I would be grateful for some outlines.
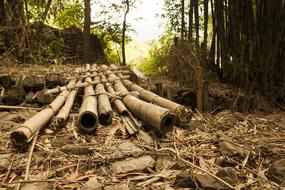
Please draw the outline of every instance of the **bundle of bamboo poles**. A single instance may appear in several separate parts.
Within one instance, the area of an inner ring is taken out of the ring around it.
[[[84,95],[79,112],[77,123],[78,130],[83,133],[96,134],[98,124],[105,125],[111,125],[113,117],[112,105],[115,107],[117,112],[120,116],[129,134],[134,134],[140,130],[140,125],[137,120],[141,120],[143,124],[158,134],[163,134],[172,129],[175,123],[178,125],[182,125],[191,120],[192,110],[181,105],[166,99],[144,89],[128,80],[129,76],[124,74],[128,74],[128,72],[115,65],[106,66],[108,65],[86,64],[83,68],[77,69],[75,77],[71,79],[67,86],[59,87],[45,91],[47,94],[56,93],[60,93],[53,102],[24,123],[17,129],[12,132],[10,137],[13,144],[20,146],[27,144],[39,130],[45,126],[51,121],[51,127],[55,130],[65,126],[79,88],[84,88]]]

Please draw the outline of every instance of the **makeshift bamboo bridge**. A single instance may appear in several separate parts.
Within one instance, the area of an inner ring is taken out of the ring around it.
[[[108,65],[87,64],[82,67],[74,70],[68,84],[64,86],[46,90],[45,94],[49,94],[60,93],[49,105],[45,106],[42,110],[26,121],[10,134],[10,138],[13,144],[17,146],[23,146],[30,142],[31,140],[38,131],[47,125],[49,125],[55,130],[65,126],[79,89],[84,87],[84,94],[78,116],[77,123],[78,130],[83,133],[92,134],[96,134],[98,124],[105,125],[112,125],[113,115],[112,105],[115,111],[119,114],[129,134],[134,134],[138,132],[141,126],[146,126],[158,134],[164,134],[172,129],[173,125],[182,126],[190,122],[192,115],[191,109],[159,96],[151,92],[128,80],[129,76],[129,71],[124,67],[119,67],[115,65]]]

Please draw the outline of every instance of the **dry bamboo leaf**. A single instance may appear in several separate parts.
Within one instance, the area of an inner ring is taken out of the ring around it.
[[[207,163],[205,162],[204,158],[200,156],[199,159],[199,164],[202,169],[203,167],[203,169],[208,171]]]
[[[78,172],[74,172],[76,173],[73,173],[66,178],[67,180],[74,181],[79,177],[79,173]]]

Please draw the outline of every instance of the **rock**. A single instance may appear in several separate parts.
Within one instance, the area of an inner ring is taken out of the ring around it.
[[[229,189],[229,188],[217,180],[213,177],[207,174],[194,174],[196,181],[201,188],[205,190],[214,190],[218,189],[221,190],[225,189]]]
[[[215,161],[214,163],[219,166],[224,167],[233,167],[237,166],[237,163],[232,160],[228,157],[227,157],[219,156],[221,157],[216,157]]]
[[[220,149],[221,154],[224,156],[234,157],[235,156],[243,156],[247,154],[242,150],[242,149],[238,147],[233,144],[233,140],[230,138],[226,136],[221,136],[218,141]]]
[[[25,93],[24,89],[20,86],[14,86],[16,87],[11,87],[6,90],[2,99],[2,102],[6,105],[12,105],[12,106],[20,104],[24,99],[25,95]]]
[[[11,156],[13,155],[9,154],[0,154],[0,174],[7,170],[10,164]]]
[[[237,112],[233,113],[233,114],[237,120],[237,121],[241,121],[239,122],[244,121],[244,117],[241,113]]]
[[[190,174],[189,171],[182,171],[181,173],[177,175],[175,181],[175,185],[182,188],[188,188],[195,187],[195,183],[193,182],[193,178]]]
[[[51,183],[45,182],[41,182],[43,183],[27,183],[22,185],[20,189],[21,190],[52,190],[53,188],[53,184]]]
[[[103,190],[103,185],[100,183],[98,181],[96,177],[93,177],[91,178],[85,183],[81,189],[82,190]]]
[[[113,163],[111,167],[113,171],[115,174],[126,173],[136,171],[142,171],[149,167],[151,168],[154,167],[155,161],[151,156],[147,155],[147,156],[140,157],[135,159],[125,160],[124,161],[120,161]]]
[[[27,107],[38,108],[42,108],[41,107],[38,103],[28,104],[30,103],[26,103],[22,106]]]
[[[26,94],[25,99],[27,103],[34,103],[34,102],[36,98],[37,94],[31,91],[27,93]]]
[[[203,129],[204,127],[202,122],[197,120],[193,120],[187,125],[186,125],[182,127],[188,130],[193,131],[197,129]]]
[[[267,177],[273,181],[281,185],[284,185],[285,183],[285,159],[282,159],[278,160],[272,163],[272,164],[269,169],[269,171]]]
[[[61,151],[68,154],[81,155],[88,155],[93,153],[92,149],[91,148],[86,146],[72,145],[65,145],[67,146],[63,146],[61,149]]]
[[[8,74],[1,74],[0,77],[0,86],[2,86],[6,88],[11,86],[14,85],[15,85],[15,81],[13,80],[12,79],[10,75]]]
[[[139,80],[140,78],[143,79],[147,77],[141,72],[135,68],[131,68],[131,71],[129,75],[130,75],[130,79],[129,79],[130,81],[135,83],[138,84],[139,84]]]
[[[45,90],[41,90],[37,95],[36,99],[38,103],[40,103],[42,105],[49,104],[55,99],[55,95],[51,94],[45,94]]]
[[[45,85],[45,80],[44,76],[38,75],[27,75],[29,76],[25,76],[22,82],[22,84],[23,88],[27,91],[38,91],[44,89]]]
[[[5,120],[10,121],[12,121],[16,123],[23,123],[25,120],[26,119],[22,116],[18,114],[14,113],[10,114],[5,118]]]
[[[155,163],[156,169],[160,170],[167,169],[168,169],[172,168],[175,164],[176,166],[176,161],[172,159],[174,158],[171,156],[158,156],[158,158],[156,160],[156,165]]]
[[[154,139],[147,133],[141,130],[139,130],[137,134],[139,139],[145,143],[145,144],[149,145],[153,145],[154,143]]]
[[[132,154],[138,153],[144,151],[140,148],[139,148],[135,145],[129,141],[124,141],[126,142],[121,143],[118,148],[119,148],[120,151],[124,153],[134,153]]]
[[[65,84],[65,80],[64,82],[63,78],[58,75],[48,75],[50,76],[46,76],[45,79],[46,84],[46,88],[53,88],[57,86],[64,86]]]
[[[219,177],[233,186],[234,186],[240,183],[244,183],[246,179],[246,177],[244,176],[239,172],[235,169],[233,168],[224,168],[220,170],[216,173],[216,177],[217,176]]]
[[[37,108],[41,108],[41,107],[38,103],[34,103],[30,105],[32,106],[30,107]]]
[[[105,190],[129,190],[128,185],[124,184],[118,184],[116,185],[108,186],[103,189]]]

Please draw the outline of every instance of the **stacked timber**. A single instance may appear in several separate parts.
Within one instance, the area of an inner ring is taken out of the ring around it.
[[[114,111],[118,113],[128,133],[132,135],[141,131],[141,127],[144,126],[153,131],[158,135],[162,135],[172,130],[175,123],[179,126],[184,125],[191,120],[192,112],[190,109],[164,98],[144,89],[138,85],[128,80],[129,76],[129,72],[125,68],[114,65],[107,66],[105,65],[87,64],[79,70],[76,70],[67,86],[62,86],[47,90],[43,93],[46,95],[60,93],[52,102],[41,111],[25,122],[17,129],[11,133],[11,139],[12,143],[18,146],[22,146],[30,142],[34,135],[51,121],[50,125],[52,129],[56,130],[65,126],[77,95],[79,88],[84,88],[84,95],[78,115],[77,125],[78,129],[81,133],[96,134],[97,128],[99,124],[104,125],[108,125],[112,124]],[[113,111],[112,106],[116,107]]]

